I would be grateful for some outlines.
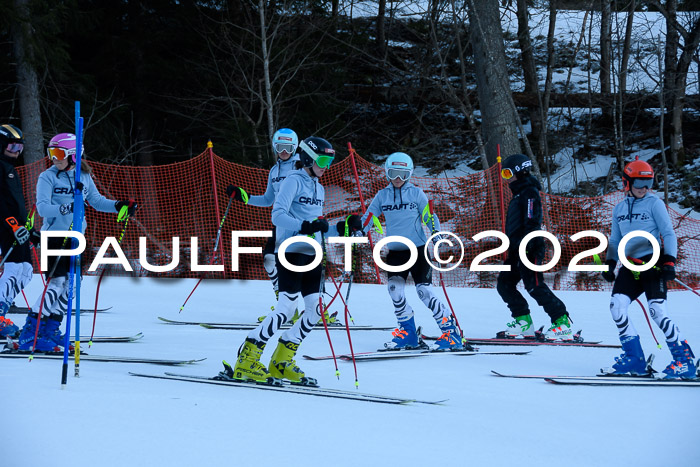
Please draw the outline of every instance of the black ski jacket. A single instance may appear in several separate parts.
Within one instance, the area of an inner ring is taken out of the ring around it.
[[[535,177],[528,174],[525,178],[519,179],[509,184],[513,197],[509,204],[506,219],[505,233],[509,238],[510,242],[509,253],[517,255],[519,246],[524,236],[533,231],[540,230],[542,222],[542,206],[540,192],[541,186]],[[542,237],[537,237],[530,241],[528,246],[528,250],[533,252],[538,249],[544,248],[544,241]]]
[[[9,217],[15,217],[19,225],[25,225],[27,215],[27,211],[20,177],[15,169],[15,160],[1,153],[0,156],[0,231],[12,234],[12,229],[5,220]]]

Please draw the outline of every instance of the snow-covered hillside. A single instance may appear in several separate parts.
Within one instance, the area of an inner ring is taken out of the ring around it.
[[[472,465],[643,465],[700,465],[700,451],[692,436],[700,431],[700,400],[693,388],[558,387],[539,380],[510,380],[490,376],[490,371],[587,376],[612,363],[618,349],[536,347],[526,356],[471,356],[439,355],[399,361],[358,362],[360,391],[432,400],[449,399],[443,406],[393,406],[189,383],[129,377],[128,371],[162,373],[173,368],[139,364],[81,362],[81,378],[70,376],[65,390],[60,387],[61,361],[0,360],[6,414],[13,414],[6,424],[2,465],[16,467],[93,465],[102,467],[145,466],[321,466]],[[142,341],[126,344],[94,344],[90,354],[207,359],[201,363],[173,370],[180,373],[215,375],[223,358],[233,362],[245,331],[208,330],[197,326],[174,326],[161,323],[156,317],[223,322],[252,322],[274,303],[269,282],[203,281],[182,313],[177,311],[196,281],[186,280],[106,278],[101,288],[100,305],[114,308],[98,315],[96,335],[146,334]],[[467,336],[489,337],[504,326],[510,315],[494,289],[447,289]],[[576,326],[589,339],[617,344],[617,332],[608,311],[609,294],[594,292],[556,292],[566,303]],[[384,285],[353,285],[349,306],[357,324],[394,325],[392,306]],[[671,293],[669,311],[696,351],[700,348],[700,298],[688,292]],[[341,378],[336,380],[332,361],[311,362],[298,359],[300,366],[324,386],[352,390],[354,381],[352,364],[340,361]],[[658,370],[670,360],[668,349],[657,350],[638,306],[633,304],[631,316],[642,336],[645,352],[656,352]],[[388,331],[353,332],[355,351],[375,350],[391,337]],[[301,346],[298,354],[327,355],[330,349],[323,330],[314,330]],[[417,320],[430,335],[438,330],[412,288],[406,295],[417,311]],[[83,281],[83,303],[91,306],[94,299],[95,277]],[[346,333],[331,331],[336,352],[348,351]],[[37,276],[26,292],[31,301],[38,295],[42,283]],[[537,325],[547,324],[544,312],[533,304],[533,316]],[[93,319],[82,315],[82,333],[88,333]]]

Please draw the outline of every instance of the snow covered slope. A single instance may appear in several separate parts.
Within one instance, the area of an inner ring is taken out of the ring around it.
[[[269,310],[273,296],[268,282],[203,281],[182,313],[177,311],[195,282],[191,280],[108,278],[103,282],[99,304],[115,308],[98,315],[96,335],[145,333],[143,340],[126,344],[96,344],[88,351],[94,354],[208,359],[202,363],[174,369],[155,365],[82,362],[80,379],[73,377],[72,363],[67,387],[60,389],[61,361],[0,360],[5,413],[10,416],[5,426],[1,465],[14,467],[95,465],[100,467],[145,466],[326,466],[469,465],[477,462],[484,465],[700,465],[700,449],[693,439],[700,430],[700,396],[694,388],[559,387],[539,380],[504,379],[489,375],[491,371],[544,374],[586,375],[612,363],[617,349],[533,347],[530,356],[431,356],[415,359],[358,363],[360,391],[432,400],[449,399],[443,406],[394,406],[190,383],[144,379],[128,376],[129,371],[156,373],[167,371],[205,375],[217,374],[222,358],[232,362],[246,333],[242,331],[210,330],[195,326],[175,326],[161,323],[156,316],[188,320],[249,322]],[[494,289],[447,289],[468,336],[489,337],[504,326],[510,315]],[[609,294],[594,292],[558,292],[585,338],[616,344],[617,333],[608,311]],[[357,324],[394,325],[391,303],[384,286],[354,285],[349,303]],[[700,298],[688,292],[671,293],[669,311],[696,350],[700,351]],[[311,362],[298,359],[299,365],[325,387],[353,389],[353,364],[340,361],[341,379],[336,379],[332,361]],[[645,351],[657,353],[657,369],[662,369],[671,358],[667,349],[657,350],[638,305],[633,304],[631,316],[642,336]],[[352,335],[356,352],[377,349],[391,334],[385,331],[362,331]],[[300,347],[300,354],[326,355],[330,352],[324,331],[316,329]],[[417,320],[429,334],[437,334],[437,328],[411,288],[407,298],[416,310]],[[83,280],[83,304],[93,304],[95,277]],[[348,351],[346,333],[331,331],[336,352]],[[36,276],[26,295],[33,301],[40,289],[41,280]],[[546,324],[546,315],[533,302],[533,317],[538,325]],[[81,334],[89,333],[92,318],[82,315]]]

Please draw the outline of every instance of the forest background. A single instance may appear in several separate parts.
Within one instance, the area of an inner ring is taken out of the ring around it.
[[[498,143],[504,155],[522,151],[537,161],[538,174],[546,192],[576,196],[600,195],[617,189],[621,166],[637,155],[656,167],[659,194],[668,201],[700,212],[700,57],[700,0],[332,0],[266,1],[260,0],[204,1],[182,0],[0,0],[0,116],[23,129],[26,139],[25,164],[42,158],[50,136],[73,129],[73,102],[80,99],[86,120],[86,158],[115,164],[142,165],[166,164],[195,157],[212,139],[217,154],[236,163],[268,169],[274,162],[269,140],[277,127],[292,127],[302,138],[314,134],[329,139],[345,158],[347,140],[368,160],[381,163],[388,153],[406,151],[429,174],[465,174],[494,165]],[[594,160],[605,168],[585,175],[564,171],[573,183],[557,184],[553,177],[566,165],[574,166]]]

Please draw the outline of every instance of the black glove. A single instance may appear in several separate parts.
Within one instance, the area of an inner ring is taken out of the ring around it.
[[[615,278],[615,269],[617,265],[617,261],[615,260],[609,259],[611,260],[607,260],[605,264],[608,266],[608,270],[601,273],[603,279],[610,283],[614,282]]]
[[[22,226],[14,230],[14,235],[18,244],[21,245],[25,243],[26,241],[30,239],[30,234],[28,230],[24,227]]]
[[[78,191],[82,192],[84,187],[84,185],[81,181],[77,181],[75,184],[75,190]]]
[[[544,261],[543,260],[546,252],[545,247],[545,242],[543,237],[540,236],[532,238],[528,244],[527,253],[534,259],[538,262]]]
[[[38,246],[39,245],[41,241],[41,237],[40,233],[36,231],[32,228],[29,232],[30,232],[30,236],[29,239],[34,246]]]
[[[303,221],[301,226],[300,233],[306,235],[310,235],[314,233],[319,231],[325,233],[329,231],[329,225],[326,219],[317,219],[311,222],[307,221]]]
[[[676,276],[675,267],[675,262],[676,258],[672,256],[668,255],[664,255],[662,260],[661,271],[663,278],[666,282],[675,280]]]
[[[59,206],[59,210],[60,214],[64,215],[68,215],[73,213],[73,203],[67,203]]]
[[[117,211],[119,213],[124,206],[128,206],[127,212],[129,217],[130,216],[134,215],[136,211],[138,208],[138,204],[133,200],[121,200],[115,202],[115,207]]]
[[[244,200],[243,195],[245,192],[243,189],[233,185],[229,185],[226,189],[226,192],[229,197],[233,196],[234,200],[235,200],[246,203],[247,205],[247,200]],[[246,197],[247,197],[247,193],[246,192]]]
[[[361,219],[359,215],[352,214],[345,220],[340,221],[336,226],[337,231],[340,236],[345,236],[345,227],[347,222],[348,232],[348,236],[355,236],[357,232],[362,232],[362,228]]]

